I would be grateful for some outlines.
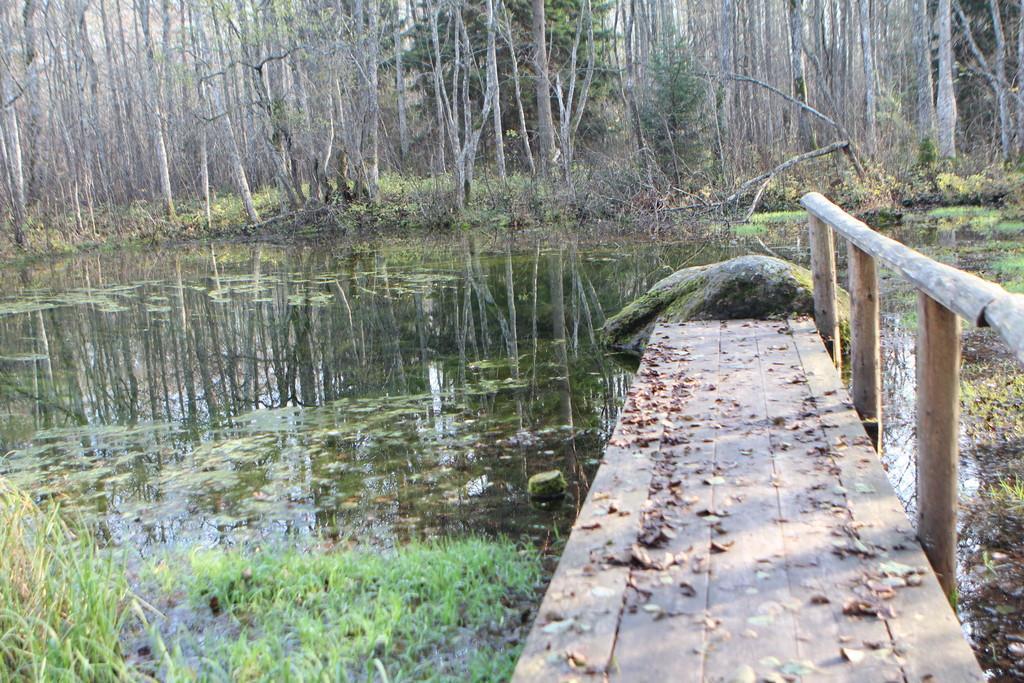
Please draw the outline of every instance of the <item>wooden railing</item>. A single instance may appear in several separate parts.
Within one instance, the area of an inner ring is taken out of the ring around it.
[[[1008,293],[1000,286],[932,259],[871,229],[816,192],[804,195],[800,203],[808,211],[816,325],[837,366],[842,365],[833,230],[847,241],[850,300],[851,364],[851,396],[863,420],[874,420],[881,435],[881,370],[879,336],[879,290],[876,260],[897,271],[914,285],[918,292],[917,375],[917,534],[947,595],[955,589],[959,413],[960,317],[978,326],[990,326],[998,331],[1020,361],[1024,363],[1024,296]]]

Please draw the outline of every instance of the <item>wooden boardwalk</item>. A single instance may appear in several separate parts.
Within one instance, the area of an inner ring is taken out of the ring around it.
[[[657,327],[516,669],[514,681],[717,681],[743,683],[765,680],[919,681],[976,681],[984,678],[812,322],[718,321]]]

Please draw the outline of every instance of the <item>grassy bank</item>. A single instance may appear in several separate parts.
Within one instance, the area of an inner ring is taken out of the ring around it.
[[[142,680],[261,681],[318,680],[347,681],[506,680],[516,660],[519,640],[530,621],[541,567],[535,555],[508,542],[473,539],[407,546],[387,554],[359,550],[299,549],[198,550],[149,561],[129,578],[123,555],[100,551],[86,530],[69,528],[55,510],[41,510],[25,494],[3,487],[0,498],[0,680],[89,681]]]
[[[377,201],[313,206],[295,211],[284,211],[275,189],[267,188],[253,194],[261,224],[250,225],[239,197],[225,192],[214,196],[208,218],[204,202],[179,198],[176,217],[165,217],[158,202],[137,201],[125,206],[97,207],[54,215],[34,216],[26,227],[27,246],[18,250],[10,242],[11,226],[0,223],[0,259],[158,242],[220,238],[298,239],[342,232],[351,235],[414,235],[426,232],[478,231],[490,234],[513,233],[532,229],[577,231],[610,228],[617,232],[663,233],[674,230],[692,231],[695,222],[728,220],[744,213],[751,197],[742,198],[736,205],[716,208],[716,198],[725,195],[711,188],[682,190],[647,186],[632,169],[619,168],[581,169],[571,191],[561,183],[517,175],[502,180],[481,174],[465,207],[456,210],[450,177],[382,176]],[[885,211],[893,208],[968,205],[1024,205],[1024,172],[998,167],[974,167],[967,161],[889,171],[875,167],[860,178],[843,163],[832,160],[804,165],[773,181],[761,197],[759,209],[777,217],[799,209],[798,199],[808,190],[820,190],[851,211]],[[737,229],[738,234],[758,234],[772,221],[755,219]],[[695,211],[665,211],[676,206],[695,206]]]

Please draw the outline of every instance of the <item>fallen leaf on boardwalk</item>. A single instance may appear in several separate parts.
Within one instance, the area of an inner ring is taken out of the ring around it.
[[[753,668],[748,665],[743,665],[736,669],[736,670],[729,679],[729,683],[756,683],[757,679],[757,675]]]
[[[644,569],[661,569],[665,568],[660,563],[653,560],[645,550],[637,544],[633,544],[631,551],[631,556],[634,563]]]
[[[641,608],[646,612],[651,614],[654,619],[658,620],[666,616],[665,610],[659,605],[652,603],[647,603]]]
[[[571,629],[574,623],[574,619],[565,619],[567,620],[555,621],[546,625],[541,629],[543,633],[550,635],[557,635],[565,633]]]
[[[893,561],[887,561],[879,564],[879,570],[884,576],[905,577],[914,574],[919,573],[918,569],[908,565]]]
[[[726,479],[721,476],[715,476],[703,480],[704,485],[711,485],[713,486],[718,485],[722,485],[726,484]]]
[[[696,589],[690,584],[686,582],[682,582],[679,584],[681,593],[686,597],[695,597],[697,593]]]
[[[586,666],[587,659],[583,654],[577,651],[570,651],[566,651],[566,657],[570,665],[576,667],[582,667]]]
[[[710,549],[712,553],[717,554],[727,552],[731,547],[735,543],[732,541],[723,543],[715,541],[710,542]]]
[[[895,590],[890,586],[878,581],[869,580],[866,584],[867,588],[872,591],[876,597],[887,600],[893,598],[895,595]]]
[[[841,648],[841,653],[844,659],[854,664],[861,662],[864,659],[865,655],[864,651],[850,648]]]
[[[580,524],[578,528],[584,530],[594,530],[601,527],[600,522],[592,521],[594,522],[589,522]]]
[[[891,605],[878,603],[866,600],[854,598],[845,603],[843,609],[843,613],[848,616],[872,616],[880,618],[895,618],[895,610]]]
[[[816,668],[812,662],[808,660],[791,660],[779,668],[779,672],[785,676],[794,676],[801,677],[815,672]]]
[[[826,596],[821,594],[811,595],[810,602],[812,604],[819,605],[828,604],[832,601]]]

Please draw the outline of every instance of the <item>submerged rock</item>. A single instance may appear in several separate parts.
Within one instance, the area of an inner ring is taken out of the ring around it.
[[[608,319],[603,329],[606,344],[614,348],[639,352],[644,347],[656,321],[681,322],[697,320],[753,318],[764,319],[813,314],[812,276],[809,270],[790,262],[767,256],[749,255],[713,264],[682,269],[656,283],[648,292],[632,302],[616,315]],[[848,297],[841,291],[840,310],[848,310]]]
[[[535,499],[542,500],[549,500],[558,498],[564,495],[567,489],[567,483],[565,478],[561,471],[557,470],[551,470],[538,473],[530,477],[528,481],[528,491],[530,496]]]

